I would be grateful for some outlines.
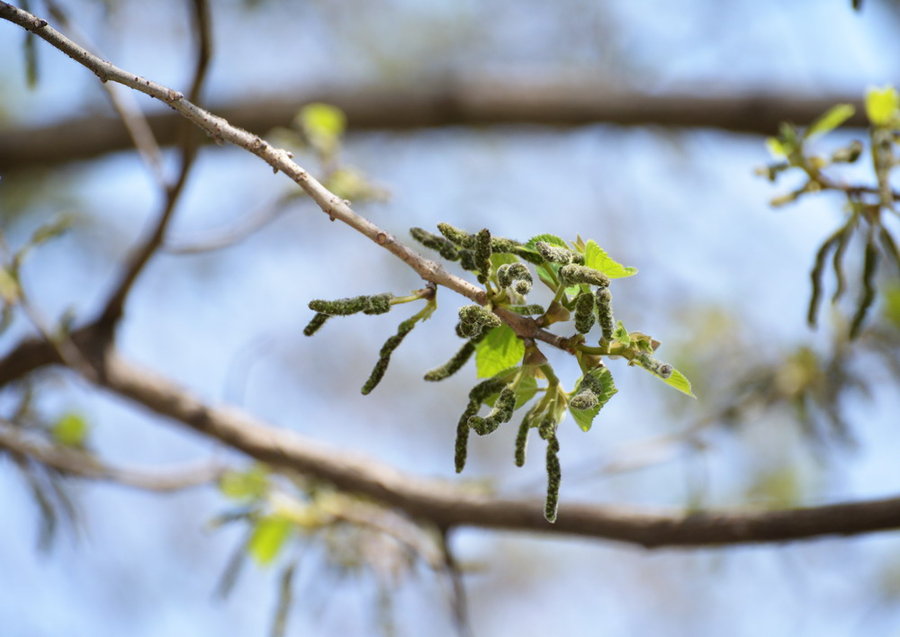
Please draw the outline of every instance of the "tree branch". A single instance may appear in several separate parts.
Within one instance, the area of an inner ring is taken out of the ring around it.
[[[210,109],[236,125],[251,131],[264,132],[289,123],[303,104],[313,102],[331,103],[346,112],[351,131],[407,129],[448,126],[516,125],[580,126],[593,124],[713,129],[758,135],[775,135],[781,122],[809,123],[836,103],[860,104],[859,96],[838,94],[819,96],[757,93],[705,96],[689,93],[649,94],[617,92],[588,78],[581,82],[518,82],[500,77],[480,80],[460,78],[429,86],[391,87],[371,86],[292,91],[288,96],[271,95],[218,103]],[[131,149],[131,141],[121,123],[113,116],[94,115],[74,117],[55,124],[30,128],[0,131],[0,172],[91,158],[113,152]],[[179,115],[161,111],[147,115],[151,128],[162,145],[177,143]],[[864,110],[857,107],[857,113],[846,125],[857,127],[866,126]]]
[[[105,360],[101,383],[106,388],[168,418],[275,467],[289,469],[330,482],[342,490],[362,494],[446,529],[461,526],[536,532],[550,532],[622,541],[650,548],[669,546],[689,547],[787,541],[827,535],[849,535],[900,528],[900,497],[780,511],[745,512],[655,513],[586,504],[562,504],[556,524],[549,524],[543,517],[543,504],[537,499],[515,500],[475,494],[443,482],[410,476],[365,456],[345,452],[291,432],[264,424],[237,410],[207,406],[189,393],[161,377],[109,354]]]

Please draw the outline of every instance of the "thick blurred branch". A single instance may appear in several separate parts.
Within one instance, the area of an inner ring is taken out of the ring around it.
[[[361,494],[444,528],[464,526],[522,531],[558,533],[614,540],[648,547],[689,547],[789,541],[831,535],[852,535],[900,528],[900,497],[777,511],[737,512],[654,513],[619,507],[578,504],[562,504],[556,524],[549,524],[543,517],[543,505],[539,499],[513,500],[478,494],[446,482],[411,476],[370,458],[331,447],[289,431],[267,425],[236,409],[206,405],[187,391],[164,378],[128,362],[109,351],[97,358],[99,382],[102,386],[180,424],[272,466],[298,472],[331,483],[341,490]],[[14,357],[0,358],[0,379],[6,376],[7,366]]]
[[[762,135],[775,135],[782,120],[804,125],[838,102],[859,103],[858,95],[824,95],[820,96],[760,93],[723,95],[618,93],[606,85],[584,82],[525,82],[498,77],[487,80],[446,80],[429,87],[373,87],[331,88],[286,95],[256,97],[215,104],[211,109],[239,127],[262,134],[277,126],[287,126],[303,104],[319,101],[335,105],[347,113],[351,132],[372,129],[406,129],[426,127],[525,124],[568,126],[599,124],[677,128],[707,128]],[[134,149],[122,123],[116,117],[99,114],[74,118],[48,126],[0,131],[0,171],[92,158],[112,152]],[[158,141],[165,145],[176,144],[179,116],[170,112],[155,112],[147,118]],[[860,108],[847,125],[865,126],[864,110]]]

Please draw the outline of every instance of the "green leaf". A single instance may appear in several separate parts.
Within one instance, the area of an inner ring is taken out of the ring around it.
[[[617,321],[616,327],[613,332],[613,340],[625,346],[631,346],[632,343],[630,335],[623,325],[622,321]]]
[[[585,265],[601,272],[612,278],[620,278],[632,276],[637,273],[638,269],[628,266],[624,266],[614,260],[593,240],[590,240],[586,243],[584,253]]]
[[[262,465],[256,465],[245,471],[228,471],[220,478],[219,489],[225,497],[235,500],[254,500],[264,496],[268,489],[268,472]]]
[[[84,417],[79,414],[70,412],[63,415],[55,422],[51,429],[51,434],[58,443],[66,446],[75,447],[83,447],[86,440],[89,429],[88,424]]]
[[[781,159],[786,158],[788,153],[778,138],[772,137],[767,138],[765,143],[768,150],[774,159]]]
[[[690,381],[679,371],[677,369],[673,369],[672,374],[667,378],[662,378],[654,374],[657,378],[681,392],[695,399],[698,398],[693,394]]]
[[[840,126],[855,113],[855,108],[850,104],[845,103],[836,105],[832,107],[810,125],[807,129],[804,136],[808,140],[825,134]]]
[[[487,334],[476,346],[476,369],[478,378],[490,378],[505,370],[520,364],[524,354],[525,347],[522,341],[508,325],[502,325],[490,330]]]
[[[550,234],[542,234],[532,237],[525,245],[528,249],[533,249],[538,242],[541,242],[562,247],[567,249],[571,249],[569,245],[564,240],[557,236]]]
[[[247,552],[259,565],[264,566],[272,563],[289,537],[293,527],[291,520],[277,515],[263,516],[257,520],[247,546]]]
[[[591,387],[598,398],[598,404],[593,408],[585,410],[568,409],[581,430],[586,432],[590,430],[594,419],[602,408],[617,391],[610,370],[605,367],[598,367],[587,372],[586,376],[591,377]],[[584,375],[579,381],[573,394],[577,394],[585,380]]]
[[[900,106],[900,97],[894,87],[890,86],[879,87],[870,87],[867,92],[865,100],[865,107],[867,115],[871,123],[876,126],[886,126],[890,124],[895,117]]]
[[[520,261],[520,259],[514,255],[509,253],[493,253],[490,257],[492,268],[495,272],[501,265],[516,263]]]

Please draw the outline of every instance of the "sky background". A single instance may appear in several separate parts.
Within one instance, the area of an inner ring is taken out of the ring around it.
[[[541,232],[596,239],[615,259],[640,269],[639,276],[615,282],[617,316],[662,341],[661,359],[689,360],[710,316],[721,316],[750,362],[769,361],[796,344],[827,347],[829,327],[812,334],[805,325],[809,269],[815,250],[840,219],[840,201],[823,196],[774,212],[766,202],[780,190],[752,173],[768,159],[761,137],[704,130],[677,131],[592,125],[565,129],[502,126],[350,134],[342,158],[393,192],[390,202],[362,204],[357,210],[402,239],[410,226],[432,228],[440,221],[524,240]],[[209,102],[337,84],[415,85],[456,73],[522,78],[580,76],[647,92],[771,92],[862,95],[866,87],[898,79],[897,4],[872,0],[857,14],[848,1],[620,2],[329,1],[241,3],[214,2],[214,57],[206,94]],[[368,398],[358,394],[383,341],[412,310],[330,321],[312,340],[302,336],[310,299],[416,289],[422,282],[396,258],[320,214],[306,201],[236,247],[197,256],[159,255],[131,296],[118,341],[123,354],[185,385],[210,401],[237,402],[260,419],[376,458],[416,475],[451,477],[454,428],[475,374],[471,365],[441,386],[421,382],[421,374],[446,360],[459,345],[450,335],[461,299],[442,289],[437,313],[397,350],[385,380]],[[453,536],[459,559],[473,569],[465,576],[475,635],[818,635],[885,634],[900,621],[900,541],[892,534],[764,547],[649,551],[605,542],[464,530]],[[229,506],[213,488],[162,497],[110,485],[71,484],[84,515],[78,534],[63,532],[48,552],[36,550],[38,513],[18,471],[0,458],[0,631],[4,636],[259,635],[267,632],[275,605],[277,570],[247,566],[229,600],[215,598],[216,582],[243,529],[211,529],[208,521]],[[653,437],[680,431],[715,401],[709,394],[690,404],[650,376],[612,361],[618,392],[587,435],[567,420],[561,428],[562,500],[657,507],[766,505],[753,484],[787,466],[804,504],[892,495],[898,491],[896,418],[900,400],[894,384],[847,403],[856,444],[815,452],[785,413],[768,414],[743,429],[708,431],[704,452],[681,454],[639,472],[604,473],[608,461],[635,458]],[[80,221],[69,235],[39,250],[25,269],[24,284],[45,315],[58,318],[68,307],[87,318],[103,298],[124,255],[160,202],[152,180],[133,152],[65,166],[45,177],[25,214],[13,216],[13,197],[0,193],[4,231],[13,245],[60,211],[75,212]],[[211,456],[244,461],[57,370],[40,377],[39,408],[49,419],[74,408],[89,417],[94,448],[113,463],[168,466]],[[190,35],[183,2],[123,2],[106,15],[100,2],[63,3],[111,62],[162,83],[183,89],[189,74]],[[203,149],[171,231],[173,242],[199,240],[223,230],[293,186],[242,150],[214,146]],[[20,29],[4,22],[0,26],[0,119],[4,126],[36,125],[107,107],[93,75],[39,42],[40,82],[35,91],[25,88]],[[377,598],[371,578],[334,579],[314,547],[305,552],[289,634],[373,635]],[[514,427],[470,442],[470,461],[462,479],[490,480],[502,494],[542,496],[545,477],[540,457],[518,470],[512,463]],[[453,635],[445,581],[424,569],[396,588],[394,617],[399,635]],[[710,363],[733,375],[747,362],[724,348]],[[550,355],[562,379],[578,376],[571,360]],[[3,351],[28,329],[20,320],[0,340]],[[874,364],[864,372],[883,379],[885,372]]]

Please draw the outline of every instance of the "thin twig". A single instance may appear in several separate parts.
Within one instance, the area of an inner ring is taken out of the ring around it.
[[[87,451],[40,442],[22,433],[22,428],[4,419],[0,419],[0,448],[28,458],[42,465],[53,468],[63,474],[91,480],[106,481],[143,490],[162,492],[171,492],[212,484],[224,474],[226,468],[217,464],[201,463],[191,466],[157,470],[116,467],[105,464]]]
[[[161,247],[161,251],[171,254],[184,255],[199,254],[227,248],[249,237],[282,215],[287,209],[288,205],[298,198],[298,194],[295,190],[284,194],[275,200],[248,215],[232,228],[215,236],[192,243],[188,242],[169,244],[165,244]]]
[[[105,332],[110,333],[123,314],[125,302],[139,275],[162,244],[169,224],[173,218],[175,209],[186,184],[197,155],[198,145],[189,122],[184,122],[182,126],[182,140],[178,175],[174,182],[166,185],[164,205],[157,216],[155,224],[145,240],[133,250],[124,268],[124,272],[109,298],[96,322]],[[194,0],[192,17],[198,34],[196,58],[189,94],[191,102],[195,102],[199,99],[208,70],[211,53],[211,33],[208,7],[205,0]]]

